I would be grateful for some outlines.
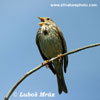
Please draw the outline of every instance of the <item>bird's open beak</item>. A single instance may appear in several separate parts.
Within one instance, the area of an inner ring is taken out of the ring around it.
[[[43,17],[38,17],[41,21],[42,22],[46,21],[45,20],[45,18]]]
[[[43,17],[38,17],[41,21],[42,22],[38,23],[41,27],[44,23],[45,22],[45,18]]]
[[[43,22],[37,23],[40,25],[41,26],[45,23]]]

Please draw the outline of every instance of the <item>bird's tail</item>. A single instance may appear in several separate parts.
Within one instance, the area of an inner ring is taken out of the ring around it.
[[[63,90],[66,94],[68,92],[65,82],[63,74],[63,71],[61,67],[60,72],[61,73],[56,73],[58,85],[58,90],[60,95],[61,94]]]

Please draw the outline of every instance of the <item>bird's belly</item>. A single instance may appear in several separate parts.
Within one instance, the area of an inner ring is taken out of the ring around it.
[[[40,38],[40,43],[39,41],[41,50],[45,56],[49,59],[56,56],[61,53],[63,52],[61,41],[58,35],[56,34],[50,34],[42,36]]]

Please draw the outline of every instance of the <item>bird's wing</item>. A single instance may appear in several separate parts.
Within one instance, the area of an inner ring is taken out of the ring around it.
[[[42,52],[40,48],[38,35],[36,35],[36,43],[40,52],[41,55],[44,60],[48,60],[47,56],[46,58],[45,56]],[[52,63],[49,63],[48,65],[51,71],[55,74],[55,70],[53,66],[52,67]],[[38,33],[37,32],[37,34],[38,34]]]
[[[66,42],[63,35],[61,31],[57,26],[56,28],[59,33],[60,38],[61,38],[63,50],[63,53],[67,52],[67,49]],[[68,65],[68,56],[64,56],[64,71],[66,74],[66,70]]]

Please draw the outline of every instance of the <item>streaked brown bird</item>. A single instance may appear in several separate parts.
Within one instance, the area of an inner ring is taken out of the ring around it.
[[[57,55],[62,54],[68,51],[67,50],[67,49],[65,40],[63,35],[61,31],[57,26],[53,20],[51,18],[47,17],[37,17],[42,21],[39,23],[40,27],[37,33],[36,38],[36,43],[40,52],[41,55],[44,60],[48,60],[52,58],[52,57],[56,57]],[[65,56],[60,59],[56,60],[51,63],[48,64],[48,66],[54,74],[56,74],[57,77],[58,87],[59,94],[61,94],[63,90],[66,94],[68,92],[65,82],[63,74],[63,61],[64,63],[64,71],[66,74],[66,69],[68,65],[68,56]]]

